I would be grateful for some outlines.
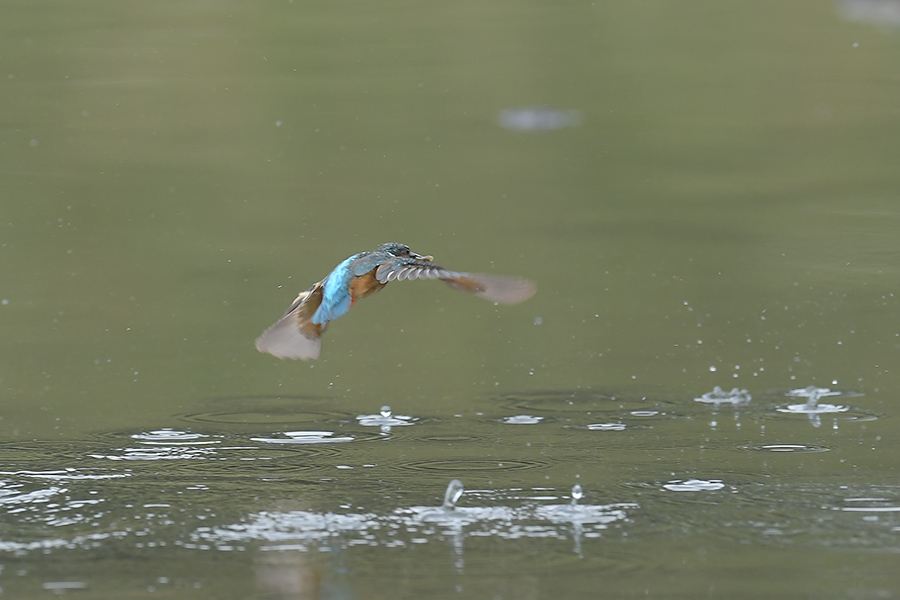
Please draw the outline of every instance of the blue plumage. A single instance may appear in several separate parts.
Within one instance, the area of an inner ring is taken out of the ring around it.
[[[350,284],[354,276],[358,276],[352,264],[364,253],[360,253],[347,258],[334,268],[323,281],[322,302],[311,318],[311,322],[323,325],[342,316],[348,312],[353,300],[350,290]]]

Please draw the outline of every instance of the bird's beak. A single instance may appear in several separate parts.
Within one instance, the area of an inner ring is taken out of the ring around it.
[[[410,252],[410,256],[416,260],[425,261],[425,262],[429,262],[433,261],[433,256],[429,255],[422,255],[412,252]]]

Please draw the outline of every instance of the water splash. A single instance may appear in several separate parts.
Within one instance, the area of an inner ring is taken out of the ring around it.
[[[637,504],[631,503],[625,503],[602,505],[578,504],[585,495],[581,484],[575,484],[570,491],[571,499],[569,503],[536,507],[534,511],[534,517],[567,528],[573,542],[573,552],[582,557],[582,542],[584,538],[596,538],[601,536],[600,531],[607,529],[609,525],[615,522],[626,520],[627,516],[626,510],[639,508]],[[535,529],[540,529],[540,525],[534,525]]]
[[[579,501],[583,496],[583,490],[581,484],[575,484],[571,491],[571,495],[572,499],[570,505],[573,509],[577,507]]]
[[[662,486],[665,489],[670,491],[685,492],[714,491],[723,489],[726,485],[720,480],[708,480],[690,479],[685,481],[679,480],[674,480]]]
[[[543,420],[543,417],[539,416],[523,415],[516,415],[503,418],[501,422],[508,424],[536,424]]]
[[[568,492],[566,502],[553,505],[542,504],[526,492],[525,503],[509,505],[492,490],[475,490],[471,492],[474,498],[488,501],[484,506],[457,506],[465,488],[460,480],[454,479],[448,483],[442,504],[426,506],[400,506],[386,513],[356,512],[345,506],[344,510],[319,512],[314,510],[266,511],[250,515],[231,525],[204,525],[195,530],[184,547],[227,548],[240,547],[249,542],[263,542],[263,551],[301,551],[359,544],[389,547],[410,547],[434,540],[449,543],[454,566],[461,574],[464,569],[465,540],[472,537],[492,537],[509,540],[534,539],[572,540],[575,553],[581,556],[583,541],[599,538],[615,524],[628,523],[628,513],[641,507],[633,502],[602,505],[583,504],[585,495],[581,485],[575,485]],[[559,498],[545,493],[553,488],[532,488],[530,492],[539,491],[539,499]],[[506,497],[523,499],[512,490]]]
[[[822,388],[812,385],[810,385],[805,388],[798,388],[789,390],[785,395],[792,397],[805,397],[815,401],[822,397],[835,396],[839,396],[844,394],[843,392],[826,388]]]
[[[730,391],[726,392],[720,386],[715,386],[713,391],[702,394],[700,397],[693,399],[698,402],[714,404],[717,407],[723,404],[729,404],[733,406],[743,406],[749,404],[752,398],[748,390],[735,388]]]
[[[595,423],[587,425],[587,429],[595,431],[622,431],[626,429],[626,424],[622,423]]]
[[[807,417],[812,426],[817,428],[821,426],[823,415],[832,415],[834,420],[834,429],[838,430],[838,421],[862,421],[877,420],[878,416],[858,408],[844,405],[821,402],[824,397],[856,397],[865,395],[859,392],[817,387],[811,385],[804,388],[791,389],[785,393],[787,397],[805,399],[805,403],[792,404],[775,408],[777,412],[803,416]]]
[[[411,425],[415,419],[413,417],[404,415],[393,415],[391,407],[388,404],[381,407],[379,414],[359,415],[356,418],[360,425],[369,426],[380,427],[382,435],[390,434],[391,427]]]
[[[442,507],[447,510],[454,510],[458,501],[464,492],[464,487],[462,483],[459,479],[453,479],[448,485],[446,490]]]
[[[849,406],[819,402],[822,398],[843,395],[841,391],[834,391],[829,388],[821,388],[811,385],[805,388],[792,389],[785,394],[790,397],[806,398],[806,402],[801,404],[792,404],[785,407],[778,407],[778,411],[783,413],[800,414],[807,415],[811,425],[817,428],[821,426],[821,414],[844,413],[850,410]]]

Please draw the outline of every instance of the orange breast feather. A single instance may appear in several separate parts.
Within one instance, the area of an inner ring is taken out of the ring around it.
[[[375,268],[367,273],[359,277],[353,279],[350,284],[351,304],[357,300],[371,295],[383,288],[385,284],[378,281],[375,275]]]

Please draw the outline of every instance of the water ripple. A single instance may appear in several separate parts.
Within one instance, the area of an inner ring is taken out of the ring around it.
[[[742,446],[740,449],[781,453],[803,453],[826,452],[830,450],[830,448],[822,446],[799,444],[766,444],[768,445],[750,446]]]
[[[333,400],[328,398],[299,396],[259,396],[250,397],[225,398],[214,401],[215,410],[179,415],[179,419],[192,423],[247,426],[252,425],[281,426],[286,428],[290,425],[301,423],[313,423],[345,421],[353,418],[351,414],[335,410]]]
[[[535,424],[540,423],[544,418],[539,416],[523,415],[516,415],[514,416],[505,417],[500,421],[506,424]]]
[[[500,472],[546,468],[548,463],[535,460],[520,460],[464,459],[448,459],[442,460],[436,459],[419,461],[399,464],[400,468],[422,471],[457,472],[473,471],[478,472],[496,471]]]

